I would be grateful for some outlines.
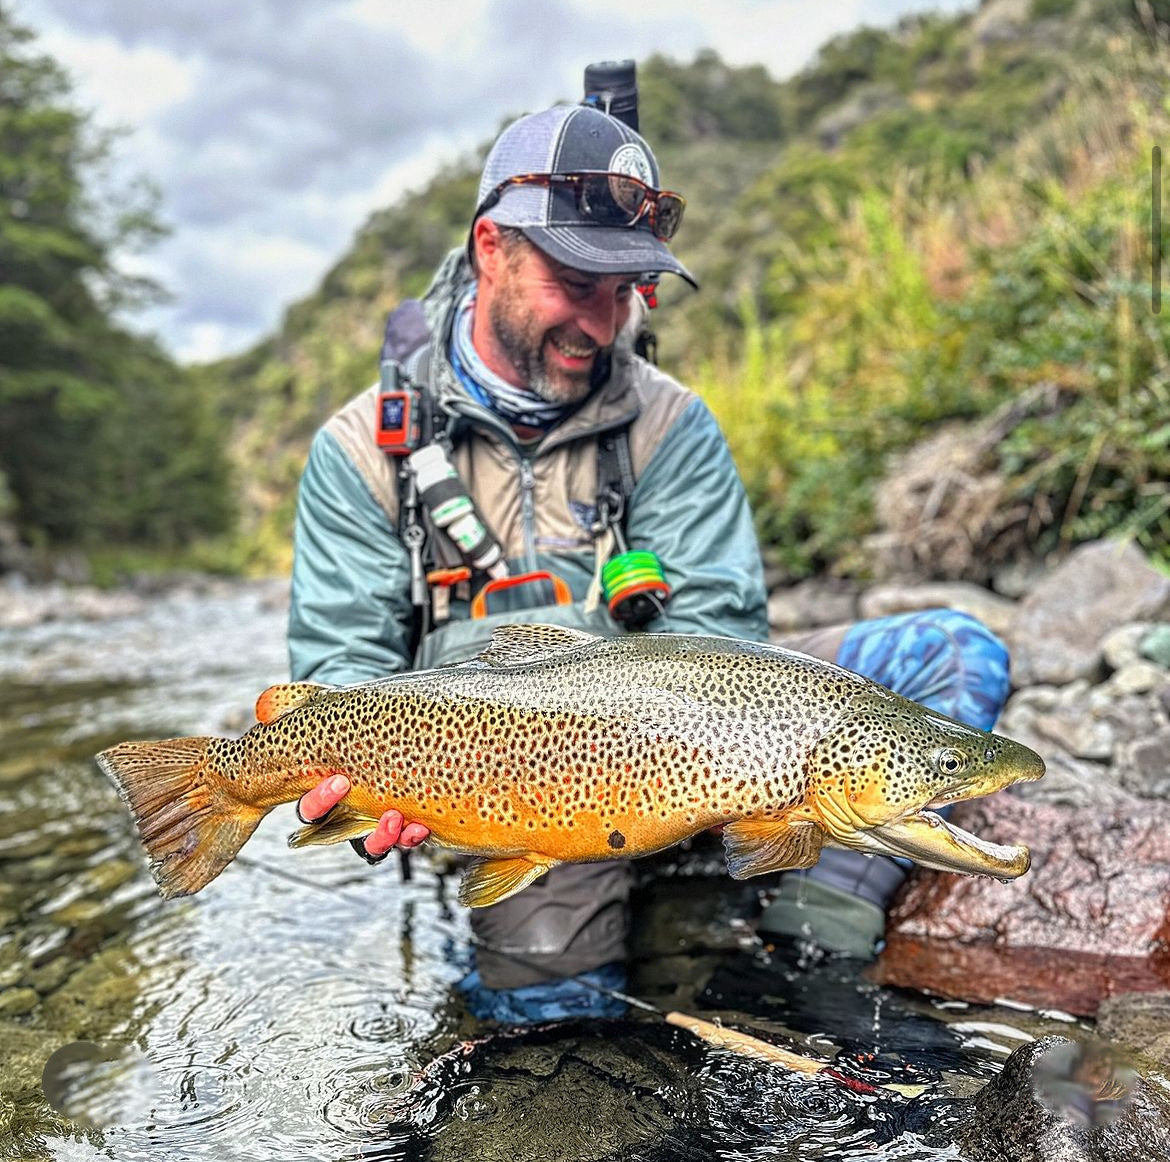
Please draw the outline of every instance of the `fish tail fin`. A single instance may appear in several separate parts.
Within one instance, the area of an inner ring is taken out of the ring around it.
[[[130,809],[140,838],[151,860],[151,871],[163,898],[194,894],[215,878],[235,857],[267,811],[233,798],[226,789],[228,770],[217,770],[209,759],[212,746],[220,740],[207,736],[156,741],[124,743],[101,752],[96,759]]]

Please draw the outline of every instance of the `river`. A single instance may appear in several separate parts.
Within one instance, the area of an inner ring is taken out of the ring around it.
[[[762,884],[736,884],[720,874],[714,841],[656,860],[637,891],[633,988],[654,1004],[725,1020],[813,1057],[836,1056],[839,1077],[811,1080],[707,1046],[651,1017],[561,1024],[532,1030],[490,1030],[467,1016],[455,987],[470,960],[466,913],[454,903],[456,883],[416,855],[408,882],[393,859],[370,870],[345,847],[290,852],[291,806],[270,814],[236,863],[199,897],[166,903],[154,891],[124,806],[91,759],[95,751],[122,739],[224,733],[246,730],[255,694],[286,676],[284,584],[215,582],[157,595],[124,615],[93,620],[72,616],[0,632],[0,1157],[95,1162],[281,1159],[507,1159],[828,1162],[959,1158],[951,1139],[965,1103],[1023,1038],[1069,1027],[1063,1017],[933,1002],[869,985],[852,961],[760,944],[751,927]]]

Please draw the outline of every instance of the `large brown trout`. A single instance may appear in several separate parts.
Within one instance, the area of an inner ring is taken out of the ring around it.
[[[239,740],[205,737],[119,744],[97,756],[132,811],[163,896],[196,893],[228,865],[270,808],[297,799],[327,775],[345,774],[352,788],[328,817],[295,833],[290,844],[331,843],[368,833],[389,807],[428,827],[435,843],[481,857],[466,874],[459,896],[472,907],[489,905],[521,890],[558,863],[637,857],[661,850],[720,823],[729,871],[737,879],[816,863],[823,843],[909,858],[941,870],[1014,879],[1029,868],[1029,850],[986,843],[948,823],[929,809],[980,796],[1044,774],[1041,757],[1020,744],[951,720],[837,665],[767,645],[715,637],[645,634],[606,639],[559,627],[520,625],[498,629],[482,655],[467,663],[336,688],[304,683],[272,687],[257,702],[257,723]]]

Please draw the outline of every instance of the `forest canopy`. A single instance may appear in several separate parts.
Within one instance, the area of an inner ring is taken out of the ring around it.
[[[94,546],[114,542],[172,546],[231,529],[235,513],[223,430],[206,396],[193,389],[189,376],[152,341],[133,334],[119,321],[121,313],[146,300],[157,289],[119,272],[113,256],[157,239],[162,229],[148,187],[114,190],[98,196],[112,140],[75,107],[68,75],[49,57],[37,51],[31,34],[0,6],[0,511],[31,544]]]

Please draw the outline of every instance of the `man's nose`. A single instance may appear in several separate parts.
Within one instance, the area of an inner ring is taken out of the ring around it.
[[[581,328],[598,347],[608,347],[612,345],[623,322],[627,307],[617,291],[599,289],[581,304],[577,322]]]

